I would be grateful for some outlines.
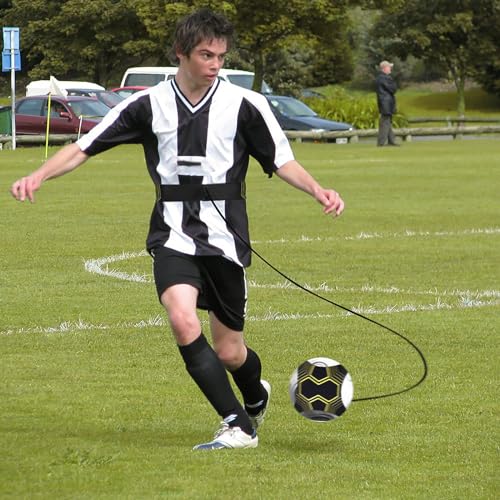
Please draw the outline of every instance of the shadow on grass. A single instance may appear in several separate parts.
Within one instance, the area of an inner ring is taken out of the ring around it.
[[[117,426],[113,429],[108,427],[82,426],[80,428],[57,433],[60,447],[51,465],[73,464],[82,466],[89,465],[102,465],[115,461],[120,453],[107,453],[104,457],[100,451],[102,444],[111,445],[117,449],[126,448],[145,451],[166,449],[191,451],[194,445],[211,440],[213,435],[212,428],[200,430],[188,429],[180,425],[162,425],[160,430],[159,426],[145,424],[145,427],[133,426]],[[306,427],[301,426],[293,433],[270,432],[262,431],[259,435],[259,449],[271,449],[289,452],[304,453],[312,453],[338,451],[344,448],[344,439],[334,432],[335,422],[320,424],[306,422]],[[326,436],[324,430],[328,431]],[[65,443],[63,447],[61,441]]]

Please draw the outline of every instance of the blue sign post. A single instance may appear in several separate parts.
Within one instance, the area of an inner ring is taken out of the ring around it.
[[[21,69],[20,49],[20,33],[19,28],[11,28],[7,27],[3,29],[3,46],[4,48],[2,52],[2,71],[4,72],[11,71],[13,65],[16,72]],[[12,51],[14,54],[14,65],[12,63]]]
[[[15,71],[19,71],[21,69],[20,46],[20,29],[17,27],[4,27],[3,32],[2,70],[3,72],[11,71],[11,95],[12,135],[12,149],[16,149],[16,138],[15,115]]]

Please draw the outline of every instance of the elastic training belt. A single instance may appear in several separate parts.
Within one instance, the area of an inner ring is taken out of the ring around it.
[[[245,182],[240,183],[204,184],[161,185],[156,187],[159,191],[159,199],[164,202],[175,201],[199,201],[222,200],[245,200]]]

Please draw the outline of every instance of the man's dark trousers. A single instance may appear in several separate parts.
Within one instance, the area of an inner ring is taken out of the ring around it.
[[[384,146],[388,141],[388,144],[396,144],[395,137],[392,128],[392,115],[380,115],[379,126],[377,146]]]

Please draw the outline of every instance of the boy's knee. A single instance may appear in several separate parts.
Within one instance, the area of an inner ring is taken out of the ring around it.
[[[201,326],[197,314],[180,310],[175,310],[173,311],[168,311],[168,318],[175,337],[179,345],[185,345],[191,342],[197,338],[201,332]]]
[[[228,370],[234,370],[240,367],[244,362],[246,358],[246,348],[244,344],[228,342],[228,343],[219,344],[215,347],[215,351],[217,355],[220,360]]]

